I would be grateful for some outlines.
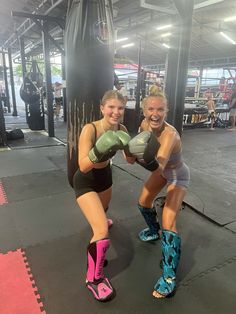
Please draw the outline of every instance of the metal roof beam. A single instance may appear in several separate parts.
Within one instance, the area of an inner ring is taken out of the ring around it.
[[[22,17],[29,18],[35,20],[43,20],[48,21],[55,22],[60,26],[63,24],[61,23],[65,23],[64,19],[56,17],[43,15],[34,14],[25,12],[13,11],[11,11],[11,15],[14,17]]]
[[[149,10],[154,10],[168,14],[176,14],[176,11],[174,10],[169,9],[161,6],[150,4],[147,3],[146,0],[140,0],[140,6],[144,8],[151,9]]]
[[[18,38],[16,37],[19,36],[19,37],[23,35],[32,28],[35,24],[33,21],[32,23],[30,19],[27,19],[17,28],[16,33],[12,34],[9,38],[3,45],[3,47],[7,47],[11,46],[15,44]],[[55,2],[51,0],[43,0],[39,6],[32,12],[34,14],[46,4],[48,5],[49,4],[51,5],[50,8],[45,11],[44,14],[45,15],[49,14],[51,11],[63,2],[65,1],[63,0],[58,0]]]

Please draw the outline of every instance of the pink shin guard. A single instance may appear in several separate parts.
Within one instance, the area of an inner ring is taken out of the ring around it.
[[[87,250],[88,261],[87,266],[87,271],[86,284],[88,288],[93,294],[95,298],[100,301],[105,301],[111,298],[114,292],[112,287],[108,279],[104,275],[103,270],[106,252],[108,250],[110,243],[110,239],[104,239],[94,242],[90,243]]]

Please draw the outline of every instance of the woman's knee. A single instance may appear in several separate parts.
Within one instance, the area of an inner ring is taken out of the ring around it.
[[[139,202],[140,205],[144,207],[151,208],[153,207],[154,198],[152,197],[140,197],[138,202]]]

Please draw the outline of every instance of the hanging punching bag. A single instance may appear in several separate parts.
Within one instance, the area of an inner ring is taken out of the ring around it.
[[[67,154],[68,160],[68,180],[72,186],[73,176],[78,167],[78,140],[81,129],[85,124],[100,118],[100,104],[103,94],[108,90],[113,88],[113,57],[114,53],[113,46],[113,33],[112,4],[112,0],[73,0],[68,11],[65,33],[66,65],[66,82],[67,94],[68,116],[68,150]]]
[[[26,76],[27,77],[25,77],[20,89],[20,95],[22,100],[27,103],[31,104],[39,101],[40,99],[40,92],[37,86]]]

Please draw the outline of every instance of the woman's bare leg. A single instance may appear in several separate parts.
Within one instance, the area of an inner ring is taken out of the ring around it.
[[[100,199],[103,206],[104,210],[108,210],[107,209],[111,200],[112,192],[112,187],[110,187],[110,188],[102,192],[98,193]]]
[[[182,187],[174,185],[169,185],[167,189],[167,194],[162,216],[162,228],[168,230],[172,231],[177,232],[177,228],[176,224],[177,216],[181,207],[184,198],[186,194],[186,189]]]
[[[91,227],[93,232],[93,236],[90,242],[94,242],[101,239],[109,237],[108,236],[108,229],[107,220],[103,205],[101,201],[100,196],[95,192],[89,192],[77,198],[77,202]],[[106,199],[105,195],[103,199]],[[106,195],[106,193],[103,194]]]
[[[162,177],[159,173],[157,174],[153,173],[148,179],[145,183],[140,195],[139,200],[139,204],[143,206],[148,208],[152,208],[153,204],[153,202],[158,193],[163,189],[166,184],[166,179]]]

